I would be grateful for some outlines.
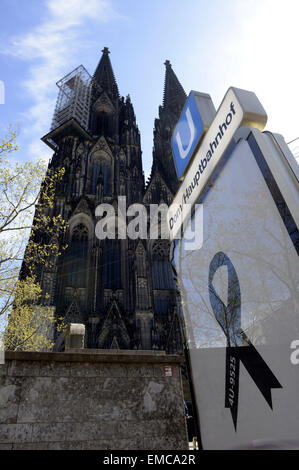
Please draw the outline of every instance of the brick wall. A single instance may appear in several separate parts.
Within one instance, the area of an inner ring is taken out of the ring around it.
[[[79,352],[51,353],[7,352],[4,365],[0,365],[0,450],[7,449],[112,449],[183,450],[188,449],[180,371],[181,357],[165,355],[160,352],[124,351],[98,351],[85,350]],[[172,366],[173,376],[164,376],[164,366]]]

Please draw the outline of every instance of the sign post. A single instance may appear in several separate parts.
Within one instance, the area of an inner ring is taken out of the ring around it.
[[[299,250],[299,201],[298,168],[281,136],[261,132],[256,127],[263,127],[266,121],[266,114],[254,95],[242,90],[230,89],[224,99],[214,120],[197,150],[191,165],[169,211],[169,224],[174,214],[174,204],[182,206],[187,203],[203,205],[203,243],[201,248],[190,251],[186,240],[177,236],[182,226],[186,232],[192,223],[190,214],[177,220],[171,228],[173,255],[172,260],[182,301],[182,309],[194,392],[199,418],[202,445],[204,449],[271,448],[299,448],[299,407],[297,396],[299,385],[299,364],[295,360],[294,346],[299,338],[298,256]],[[200,164],[203,170],[188,197],[186,191],[199,169]],[[223,137],[216,142],[217,131],[223,123]],[[250,122],[253,126],[237,131],[239,126]],[[228,146],[233,139],[234,145]]]

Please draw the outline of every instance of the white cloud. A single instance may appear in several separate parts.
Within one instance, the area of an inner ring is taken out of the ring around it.
[[[118,17],[113,10],[109,1],[105,0],[47,0],[45,20],[37,27],[23,35],[11,39],[10,44],[0,53],[8,54],[30,63],[27,77],[23,84],[32,101],[32,106],[23,114],[25,119],[29,119],[30,125],[22,129],[25,134],[35,136],[29,147],[32,156],[41,157],[42,148],[44,157],[49,157],[50,152],[38,142],[41,135],[47,132],[50,126],[51,114],[53,113],[57,94],[56,82],[72,69],[74,57],[80,56],[80,51],[84,46],[82,42],[82,27],[86,26],[86,22],[106,22]]]

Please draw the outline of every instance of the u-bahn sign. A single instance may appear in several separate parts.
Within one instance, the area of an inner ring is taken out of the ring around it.
[[[199,418],[202,446],[206,449],[299,448],[299,366],[294,349],[299,343],[299,257],[299,199],[298,166],[281,136],[244,127],[228,138],[235,140],[228,150],[220,155],[214,150],[203,142],[189,171],[209,154],[211,166],[215,166],[212,158],[221,159],[216,171],[209,170],[209,183],[193,190],[197,197],[191,195],[197,205],[193,218],[203,205],[203,243],[201,248],[191,251],[184,237],[173,241],[173,263],[182,300],[182,309],[193,385]],[[227,123],[227,133],[235,118],[242,122],[242,113],[236,99],[238,93],[234,91],[224,103],[223,114],[217,122]],[[185,219],[184,229],[186,234],[192,223],[190,216]],[[182,199],[184,193],[180,188],[178,195]],[[244,99],[247,92],[241,92]]]
[[[170,235],[170,239],[175,239],[179,233],[181,227],[188,215],[188,211],[184,210],[186,207],[194,205],[205,185],[218,164],[221,158],[231,142],[236,131],[241,126],[252,126],[258,129],[262,130],[267,122],[267,116],[265,111],[255,94],[252,92],[232,87],[227,92],[221,104],[213,121],[203,139],[196,153],[183,181],[168,211],[168,227]],[[176,153],[174,154],[175,161],[177,161]],[[174,138],[177,135],[175,131]]]
[[[171,142],[175,166],[178,178],[182,179],[190,163],[195,151],[211,123],[215,115],[216,111],[209,94],[200,93],[192,90],[190,93],[179,120],[174,130]]]

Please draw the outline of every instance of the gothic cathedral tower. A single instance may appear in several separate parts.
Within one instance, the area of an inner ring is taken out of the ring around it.
[[[57,188],[53,215],[61,214],[68,223],[68,231],[60,242],[69,246],[48,270],[42,269],[40,280],[44,293],[49,294],[48,303],[55,306],[56,314],[63,317],[66,323],[84,323],[86,327],[86,347],[101,349],[160,349],[172,353],[182,353],[182,343],[179,323],[176,293],[169,261],[169,240],[98,239],[95,235],[96,207],[103,202],[113,205],[117,212],[118,196],[126,196],[127,206],[137,202],[145,205],[165,203],[170,204],[177,189],[178,182],[172,160],[170,142],[172,131],[185,102],[186,94],[167,60],[163,106],[159,107],[159,119],[155,120],[153,162],[150,179],[145,186],[142,166],[140,136],[130,96],[120,97],[109,56],[109,49],[104,47],[100,61],[92,78],[82,65],[69,74],[57,84],[60,89],[51,130],[42,140],[55,151],[48,167],[65,168],[64,178]],[[56,334],[56,351],[64,350],[64,336]]]

